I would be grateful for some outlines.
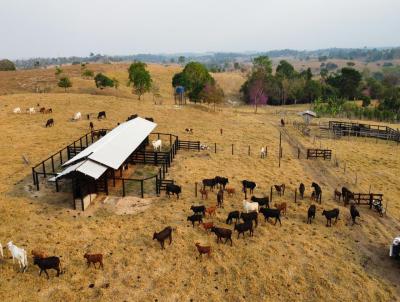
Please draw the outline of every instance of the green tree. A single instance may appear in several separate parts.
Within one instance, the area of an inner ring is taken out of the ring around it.
[[[265,75],[271,75],[272,73],[272,62],[269,58],[268,56],[260,56],[253,59],[253,73],[262,73]]]
[[[186,59],[184,56],[179,56],[178,61],[179,64],[184,64]]]
[[[114,87],[114,83],[112,79],[108,78],[108,77],[101,73],[98,73],[94,78],[95,83],[96,87],[102,89],[106,87]]]
[[[94,76],[94,72],[91,70],[86,69],[82,71],[82,77],[85,78],[93,78]]]
[[[354,99],[359,93],[359,88],[361,81],[362,77],[359,71],[348,67],[343,67],[340,72],[332,75],[327,79],[327,83],[338,89],[341,97],[350,99]]]
[[[145,63],[137,61],[131,64],[128,70],[129,76],[129,80],[130,84],[133,84],[133,92],[137,95],[139,100],[143,94],[150,91],[152,81],[150,73],[146,69],[147,65]]]
[[[234,68],[235,70],[239,70],[240,68],[240,63],[238,62],[234,62]]]
[[[188,95],[189,99],[196,102],[201,100],[201,94],[206,84],[213,84],[216,82],[209,73],[207,69],[203,64],[196,62],[189,62],[185,67],[182,72],[174,75],[172,82],[173,87],[179,86],[183,86]]]
[[[15,64],[11,61],[7,59],[2,59],[4,60],[0,60],[0,71],[15,71],[16,69]]]
[[[294,77],[295,75],[295,70],[293,66],[288,62],[285,60],[281,60],[279,64],[276,69],[276,76],[283,78],[290,79]]]
[[[66,89],[72,87],[72,83],[69,78],[65,76],[66,77],[62,77],[59,79],[58,86],[65,89],[65,92],[68,90]]]

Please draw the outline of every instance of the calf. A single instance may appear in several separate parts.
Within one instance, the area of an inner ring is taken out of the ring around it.
[[[360,216],[359,212],[355,206],[355,205],[352,204],[350,208],[350,212],[353,224],[351,225],[357,224],[356,219],[356,217],[360,217]]]
[[[199,226],[202,222],[203,224],[203,217],[202,215],[194,214],[192,215],[187,217],[187,221],[191,221],[193,227],[193,229],[196,221],[199,222]]]
[[[279,209],[283,214],[284,215],[286,215],[287,209],[287,203],[285,202],[283,202],[279,204],[274,203],[276,204],[274,204],[275,208]]]
[[[334,199],[336,202],[337,197],[340,202],[341,198],[342,193],[336,189],[334,191]]]
[[[44,113],[47,114],[53,113],[52,108],[47,108],[49,109],[46,109]]]
[[[208,233],[208,229],[209,230],[214,226],[213,223],[214,222],[208,222],[204,223],[204,222],[201,224],[207,233]]]
[[[301,199],[302,199],[304,198],[305,186],[302,182],[299,186],[299,191]]]
[[[157,139],[159,140],[152,141],[153,148],[155,152],[157,151],[161,151],[162,149],[162,141],[161,139]]]
[[[26,109],[26,113],[30,114],[34,114],[35,112],[35,108],[33,107],[29,107],[31,108]]]
[[[43,271],[44,271],[47,277],[49,280],[49,276],[47,272],[48,269],[53,269],[57,271],[57,276],[58,278],[61,272],[62,274],[61,263],[61,262],[59,258],[55,256],[51,256],[53,257],[40,258],[36,257],[34,259],[34,265],[36,265],[40,268],[39,275],[40,276]]]
[[[335,222],[334,223],[335,225],[338,219],[339,214],[339,210],[340,209],[336,208],[335,209],[327,211],[325,210],[323,210],[322,215],[326,217],[327,221],[326,227],[331,226],[332,226],[332,219],[335,218]]]
[[[228,196],[233,196],[235,193],[235,189],[230,187],[228,187],[225,189],[228,194]]]
[[[173,243],[172,242],[172,228],[169,226],[168,226],[160,232],[159,233],[155,232],[154,232],[153,236],[153,240],[156,239],[160,244],[162,249],[166,249],[164,247],[164,242],[168,237],[169,239],[169,244]]]
[[[84,255],[84,259],[85,257],[87,261],[87,267],[89,268],[91,263],[96,268],[95,264],[98,263],[99,263],[99,268],[101,267],[103,270],[103,255],[101,254],[91,254],[85,253]]]
[[[259,207],[263,207],[264,206],[268,208],[269,208],[269,197],[262,197],[260,198],[253,196],[251,198],[252,203],[253,202],[254,202],[258,203]]]
[[[208,215],[210,216],[214,215],[215,217],[216,213],[216,208],[218,208],[214,206],[212,207],[206,208],[206,210],[205,210]]]
[[[222,188],[218,191],[217,196],[217,207],[223,207],[224,193]]]
[[[211,251],[211,247],[209,246],[200,246],[199,242],[198,244],[197,242],[195,245],[200,255],[201,258],[202,256],[202,254],[207,254],[209,258],[210,257]]]
[[[311,224],[312,223],[312,219],[315,219],[316,210],[316,206],[314,205],[310,205],[309,209],[308,207],[307,218],[307,224]]]
[[[243,192],[246,192],[247,188],[251,189],[250,190],[250,194],[253,194],[254,188],[256,187],[256,183],[251,181],[245,180],[242,181],[243,188]]]
[[[12,256],[13,262],[13,264],[16,258],[19,264],[21,270],[22,267],[22,273],[23,271],[24,273],[28,266],[27,255],[26,251],[25,250],[14,245],[12,241],[11,241],[7,243],[7,246]]]
[[[98,119],[102,119],[106,118],[106,112],[104,111],[100,111],[98,114],[97,119],[100,120]]]
[[[47,108],[43,107],[41,108],[40,108],[39,112],[43,114],[45,113],[46,109]]]
[[[229,213],[227,218],[226,220],[226,224],[231,224],[233,219],[236,219],[236,224],[238,221],[240,216],[240,212],[238,211],[233,211]]]
[[[21,113],[21,108],[19,107],[17,107],[13,109],[13,113],[17,114],[20,113]]]
[[[206,210],[205,206],[201,205],[203,206],[191,206],[191,208],[190,208],[194,213],[195,214],[199,214],[199,213],[203,215],[204,217],[205,215]]]
[[[206,189],[202,188],[198,191],[201,193],[201,198],[202,200],[204,196],[204,199],[208,199],[208,191]]]
[[[222,228],[216,227],[212,227],[211,230],[211,232],[213,232],[216,234],[217,238],[217,243],[219,243],[220,239],[222,243],[222,238],[226,238],[225,242],[226,244],[229,239],[232,247],[232,241],[231,237],[232,235],[232,231],[229,229]]]
[[[322,190],[321,188],[317,183],[313,182],[311,186],[312,187],[314,188],[315,196],[315,200],[320,203],[321,203],[322,199]]]
[[[73,120],[77,121],[77,120],[81,119],[81,112],[76,112],[74,115]]]
[[[185,128],[185,132],[189,134],[193,134],[193,129],[191,128]]]
[[[251,220],[250,221],[246,221],[243,223],[239,224],[235,224],[234,228],[235,229],[233,230],[238,232],[238,240],[240,235],[242,233],[244,238],[244,233],[249,230],[250,236],[253,236],[253,224]]]
[[[204,189],[206,189],[206,187],[210,187],[210,190],[213,191],[214,187],[216,184],[215,179],[204,179],[202,180],[203,188]]]
[[[31,251],[31,254],[33,258],[44,258],[48,257],[46,253],[40,250],[37,250],[35,249]]]
[[[240,218],[245,222],[255,222],[255,227],[259,226],[258,225],[258,214],[257,212],[245,213],[242,212],[240,215]]]
[[[167,194],[169,198],[171,193],[174,194],[176,194],[178,200],[179,198],[179,194],[181,194],[181,186],[180,186],[173,184],[168,183],[166,186],[166,194]]]
[[[285,191],[285,184],[281,184],[283,185],[274,185],[275,189],[278,193],[279,197],[280,196],[284,195]]]
[[[280,225],[283,225],[281,224],[280,215],[280,211],[281,210],[277,209],[261,208],[260,212],[264,215],[265,221],[269,221],[269,218],[275,218],[275,222],[274,226],[279,220]]]
[[[47,129],[47,127],[51,127],[54,126],[54,122],[53,118],[49,119],[48,119],[45,126]]]

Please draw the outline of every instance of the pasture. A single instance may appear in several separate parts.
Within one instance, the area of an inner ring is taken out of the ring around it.
[[[67,67],[75,84],[71,93],[30,93],[17,87],[10,91],[2,85],[0,90],[12,93],[0,96],[0,223],[0,242],[4,245],[11,240],[28,251],[28,270],[20,274],[5,249],[5,259],[0,259],[0,300],[6,301],[294,301],[396,301],[400,293],[399,264],[388,258],[390,241],[400,232],[400,183],[400,145],[361,138],[314,141],[313,137],[305,137],[289,123],[282,129],[279,119],[298,120],[297,114],[304,106],[259,109],[256,115],[251,107],[212,107],[197,105],[175,108],[169,81],[179,67],[150,65],[150,72],[160,85],[164,105],[154,105],[149,95],[142,102],[132,96],[128,87],[100,91],[96,96],[93,81],[80,79],[75,67]],[[199,140],[211,147],[217,144],[217,151],[179,151],[166,177],[182,186],[182,194],[179,199],[166,197],[164,191],[159,198],[145,195],[146,210],[138,212],[131,211],[126,215],[112,211],[99,200],[85,212],[73,211],[68,192],[35,191],[31,178],[31,167],[90,130],[88,120],[71,121],[75,112],[95,113],[105,110],[108,118],[100,121],[92,119],[95,128],[112,128],[132,114],[153,117],[158,126],[156,131],[175,134],[185,140]],[[202,227],[187,221],[192,205],[216,206],[216,190],[208,193],[208,200],[194,194],[195,183],[218,175],[228,177],[230,186],[237,190],[233,196],[224,195],[224,208],[217,208],[216,216],[204,218],[204,222],[213,221],[216,226],[234,229],[225,224],[229,211],[243,211],[241,181],[247,179],[258,183],[253,194],[269,196],[271,185],[286,184],[285,196],[278,196],[274,190],[273,203],[288,202],[287,214],[281,216],[282,226],[265,223],[261,213],[252,238],[247,234],[237,240],[237,233],[232,233],[233,244],[217,244],[215,235],[206,233]],[[382,218],[366,206],[360,206],[360,225],[351,226],[350,210],[334,200],[333,192],[344,185],[356,192],[368,192],[370,184],[373,192],[382,192],[388,204],[388,215]],[[65,272],[57,279],[53,271],[49,271],[50,280],[39,276],[30,254],[31,249],[40,249],[60,258]],[[297,148],[300,144],[304,148],[325,148],[333,150],[333,161],[307,160],[304,153],[297,160]],[[312,224],[306,224],[312,181],[318,182],[323,190],[322,204],[316,204],[316,217]],[[218,74],[216,79],[231,96],[237,95],[242,74]],[[100,69],[124,81],[127,64],[93,65],[94,70]],[[34,71],[19,71],[8,75],[24,79],[52,76],[54,69]],[[87,268],[86,259],[82,256],[86,253],[103,253],[104,269]],[[164,251],[152,236],[167,226],[172,226],[172,244],[166,241]],[[321,211],[339,207],[340,215],[337,224],[327,228]],[[25,114],[24,109],[38,104],[54,109],[52,114]],[[302,181],[306,185],[305,198],[294,204],[294,191]],[[195,243],[212,248],[211,256],[200,256]],[[280,130],[282,134],[283,155],[280,168],[278,163]],[[266,158],[260,159],[259,150],[265,146],[269,147]],[[56,122],[52,128],[45,128],[46,120],[51,117]],[[16,106],[23,109],[21,114],[11,113]],[[193,134],[186,133],[184,128],[193,128]],[[0,80],[9,74],[1,73]],[[25,163],[22,156],[30,161]]]

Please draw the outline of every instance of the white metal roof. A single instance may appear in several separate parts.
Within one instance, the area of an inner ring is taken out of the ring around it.
[[[108,133],[103,137],[63,164],[64,170],[48,180],[53,181],[72,172],[77,171],[93,178],[97,179],[109,168],[118,169],[128,157],[132,153],[136,150],[157,125],[143,118],[138,117],[134,119],[121,124]]]
[[[95,162],[114,169],[118,169],[131,153],[139,147],[139,146],[154,129],[158,125],[140,117],[136,118],[121,124],[108,133],[103,137],[85,149],[77,155],[62,165],[66,167],[85,158],[89,159]]]

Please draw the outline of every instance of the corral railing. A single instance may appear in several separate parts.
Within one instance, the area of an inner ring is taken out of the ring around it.
[[[307,149],[307,159],[312,158],[322,158],[325,160],[331,160],[332,152],[332,150],[326,149]]]
[[[367,137],[371,137],[381,139],[394,141],[398,143],[400,142],[400,131],[394,129],[390,127],[378,125],[357,123],[346,122],[334,121],[329,121],[329,129],[331,129],[335,135],[340,136],[348,136]]]
[[[200,150],[200,141],[188,141],[178,140],[178,149],[193,150],[201,151]]]
[[[379,200],[381,203],[383,200],[383,194],[371,193],[353,193],[351,200],[355,201],[358,205],[368,205],[371,207],[373,199],[374,200]]]

